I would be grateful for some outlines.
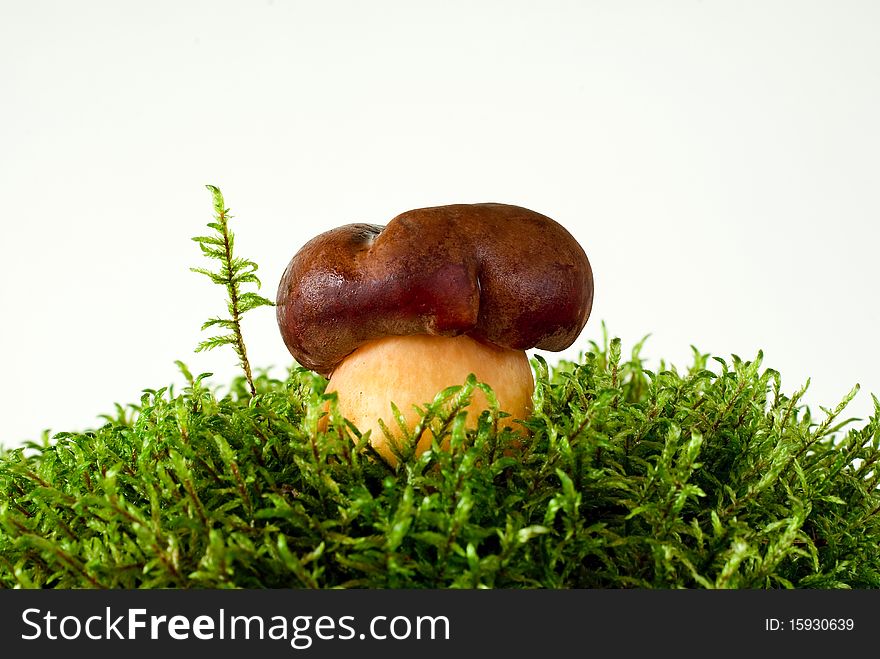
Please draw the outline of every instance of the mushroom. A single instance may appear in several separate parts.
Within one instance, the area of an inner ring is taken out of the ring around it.
[[[532,348],[559,352],[571,345],[583,329],[592,308],[593,274],[584,250],[564,227],[548,217],[519,206],[483,202],[423,208],[401,213],[386,225],[348,224],[318,235],[303,246],[290,261],[280,281],[277,297],[277,320],[285,344],[298,363],[329,378],[327,392],[337,392],[339,411],[362,432],[371,431],[370,443],[391,465],[397,462],[390,443],[401,441],[391,404],[395,403],[411,430],[421,418],[413,407],[431,401],[439,390],[464,382],[470,373],[494,389],[500,409],[511,414],[511,421],[528,419],[534,385],[526,350]],[[471,400],[468,426],[474,428],[480,411],[489,405],[480,390]],[[417,455],[431,446],[429,430],[418,439]],[[393,435],[388,438],[377,420],[381,419]]]

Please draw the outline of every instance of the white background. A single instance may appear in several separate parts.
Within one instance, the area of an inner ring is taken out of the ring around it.
[[[237,370],[232,350],[193,354],[202,320],[223,311],[223,292],[187,268],[204,264],[192,236],[203,233],[212,211],[205,183],[220,185],[234,214],[239,251],[260,263],[264,294],[273,299],[283,267],[307,238],[354,220],[381,223],[410,208],[449,203],[495,201],[529,206],[563,223],[585,247],[595,271],[596,295],[592,319],[570,356],[600,336],[600,320],[629,347],[650,332],[645,354],[653,368],[661,356],[686,367],[692,343],[705,352],[751,358],[763,347],[766,365],[780,370],[788,393],[812,377],[809,404],[832,406],[858,381],[863,387],[849,413],[865,417],[873,408],[869,392],[880,392],[877,350],[880,141],[880,2],[579,1],[289,2],[0,1],[0,442],[9,447],[51,431],[93,428],[115,403],[136,402],[142,389],[180,382],[176,358],[224,385]],[[270,309],[258,309],[246,321],[246,337],[253,364],[280,368],[290,363]]]

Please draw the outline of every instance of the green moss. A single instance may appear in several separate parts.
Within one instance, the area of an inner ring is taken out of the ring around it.
[[[250,372],[238,319],[243,312],[269,302],[259,297],[232,294],[237,283],[256,283],[254,263],[233,257],[222,199],[215,188],[216,236],[198,241],[207,255],[222,261],[219,273],[205,273],[227,290],[230,318],[208,322],[230,331],[214,343],[234,347],[245,373],[224,392],[213,390],[179,363],[189,386],[146,391],[138,404],[122,407],[96,431],[56,434],[51,441],[9,451],[0,456],[0,587],[202,588],[355,587],[386,588],[622,588],[781,588],[877,587],[880,583],[880,471],[880,401],[869,421],[858,427],[839,417],[856,390],[817,420],[801,402],[805,389],[786,395],[778,372],[734,356],[730,362],[695,352],[691,367],[646,371],[638,343],[624,361],[619,340],[603,340],[575,362],[562,361],[551,369],[540,357],[533,362],[537,383],[528,437],[504,429],[500,410],[483,412],[477,430],[465,430],[463,419],[475,380],[448,389],[424,407],[424,426],[435,434],[435,449],[389,468],[338,414],[320,376],[295,367],[284,380]],[[318,432],[318,420],[329,399],[331,420],[326,432]],[[450,451],[435,450],[446,437],[452,439]]]
[[[841,404],[818,423],[798,401],[803,392],[784,396],[777,372],[736,358],[709,372],[704,354],[686,371],[647,372],[637,350],[624,363],[617,340],[551,370],[540,359],[530,439],[496,428],[501,414],[485,411],[477,431],[463,430],[462,407],[474,382],[447,391],[425,409],[427,426],[452,439],[452,450],[428,452],[392,471],[361,445],[353,448],[349,429],[335,417],[326,433],[317,432],[324,380],[298,367],[283,381],[258,374],[253,399],[243,376],[223,396],[209,390],[197,377],[181,392],[154,390],[94,432],[57,434],[51,444],[8,451],[0,460],[0,584],[7,587],[505,587],[874,587],[880,583],[878,463],[880,412],[861,428],[840,429]]]

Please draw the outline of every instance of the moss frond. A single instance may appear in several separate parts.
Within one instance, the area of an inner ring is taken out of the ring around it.
[[[261,306],[274,306],[271,301],[253,292],[242,292],[241,284],[254,284],[259,288],[261,283],[256,274],[258,267],[256,263],[236,256],[234,250],[234,235],[229,228],[230,213],[220,189],[212,185],[206,185],[212,195],[215,220],[206,225],[215,232],[210,235],[191,238],[198,243],[203,254],[208,258],[219,262],[218,269],[214,271],[195,267],[189,269],[195,273],[205,275],[215,284],[224,288],[227,296],[227,310],[229,318],[211,318],[202,325],[202,331],[216,326],[228,332],[201,341],[196,348],[197,352],[213,349],[225,345],[232,345],[237,355],[252,397],[257,395],[241,327],[241,319],[245,313]]]

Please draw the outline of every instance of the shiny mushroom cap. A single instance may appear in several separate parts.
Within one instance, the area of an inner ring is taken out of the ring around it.
[[[593,295],[593,274],[584,250],[563,226],[542,214],[517,206],[493,203],[447,205],[408,211],[392,219],[387,225],[349,224],[316,236],[297,252],[283,274],[277,294],[277,319],[285,344],[298,363],[328,377],[346,357],[364,344],[387,336],[432,335],[452,337],[466,334],[478,341],[515,350],[538,348],[555,352],[571,346],[590,317]]]

